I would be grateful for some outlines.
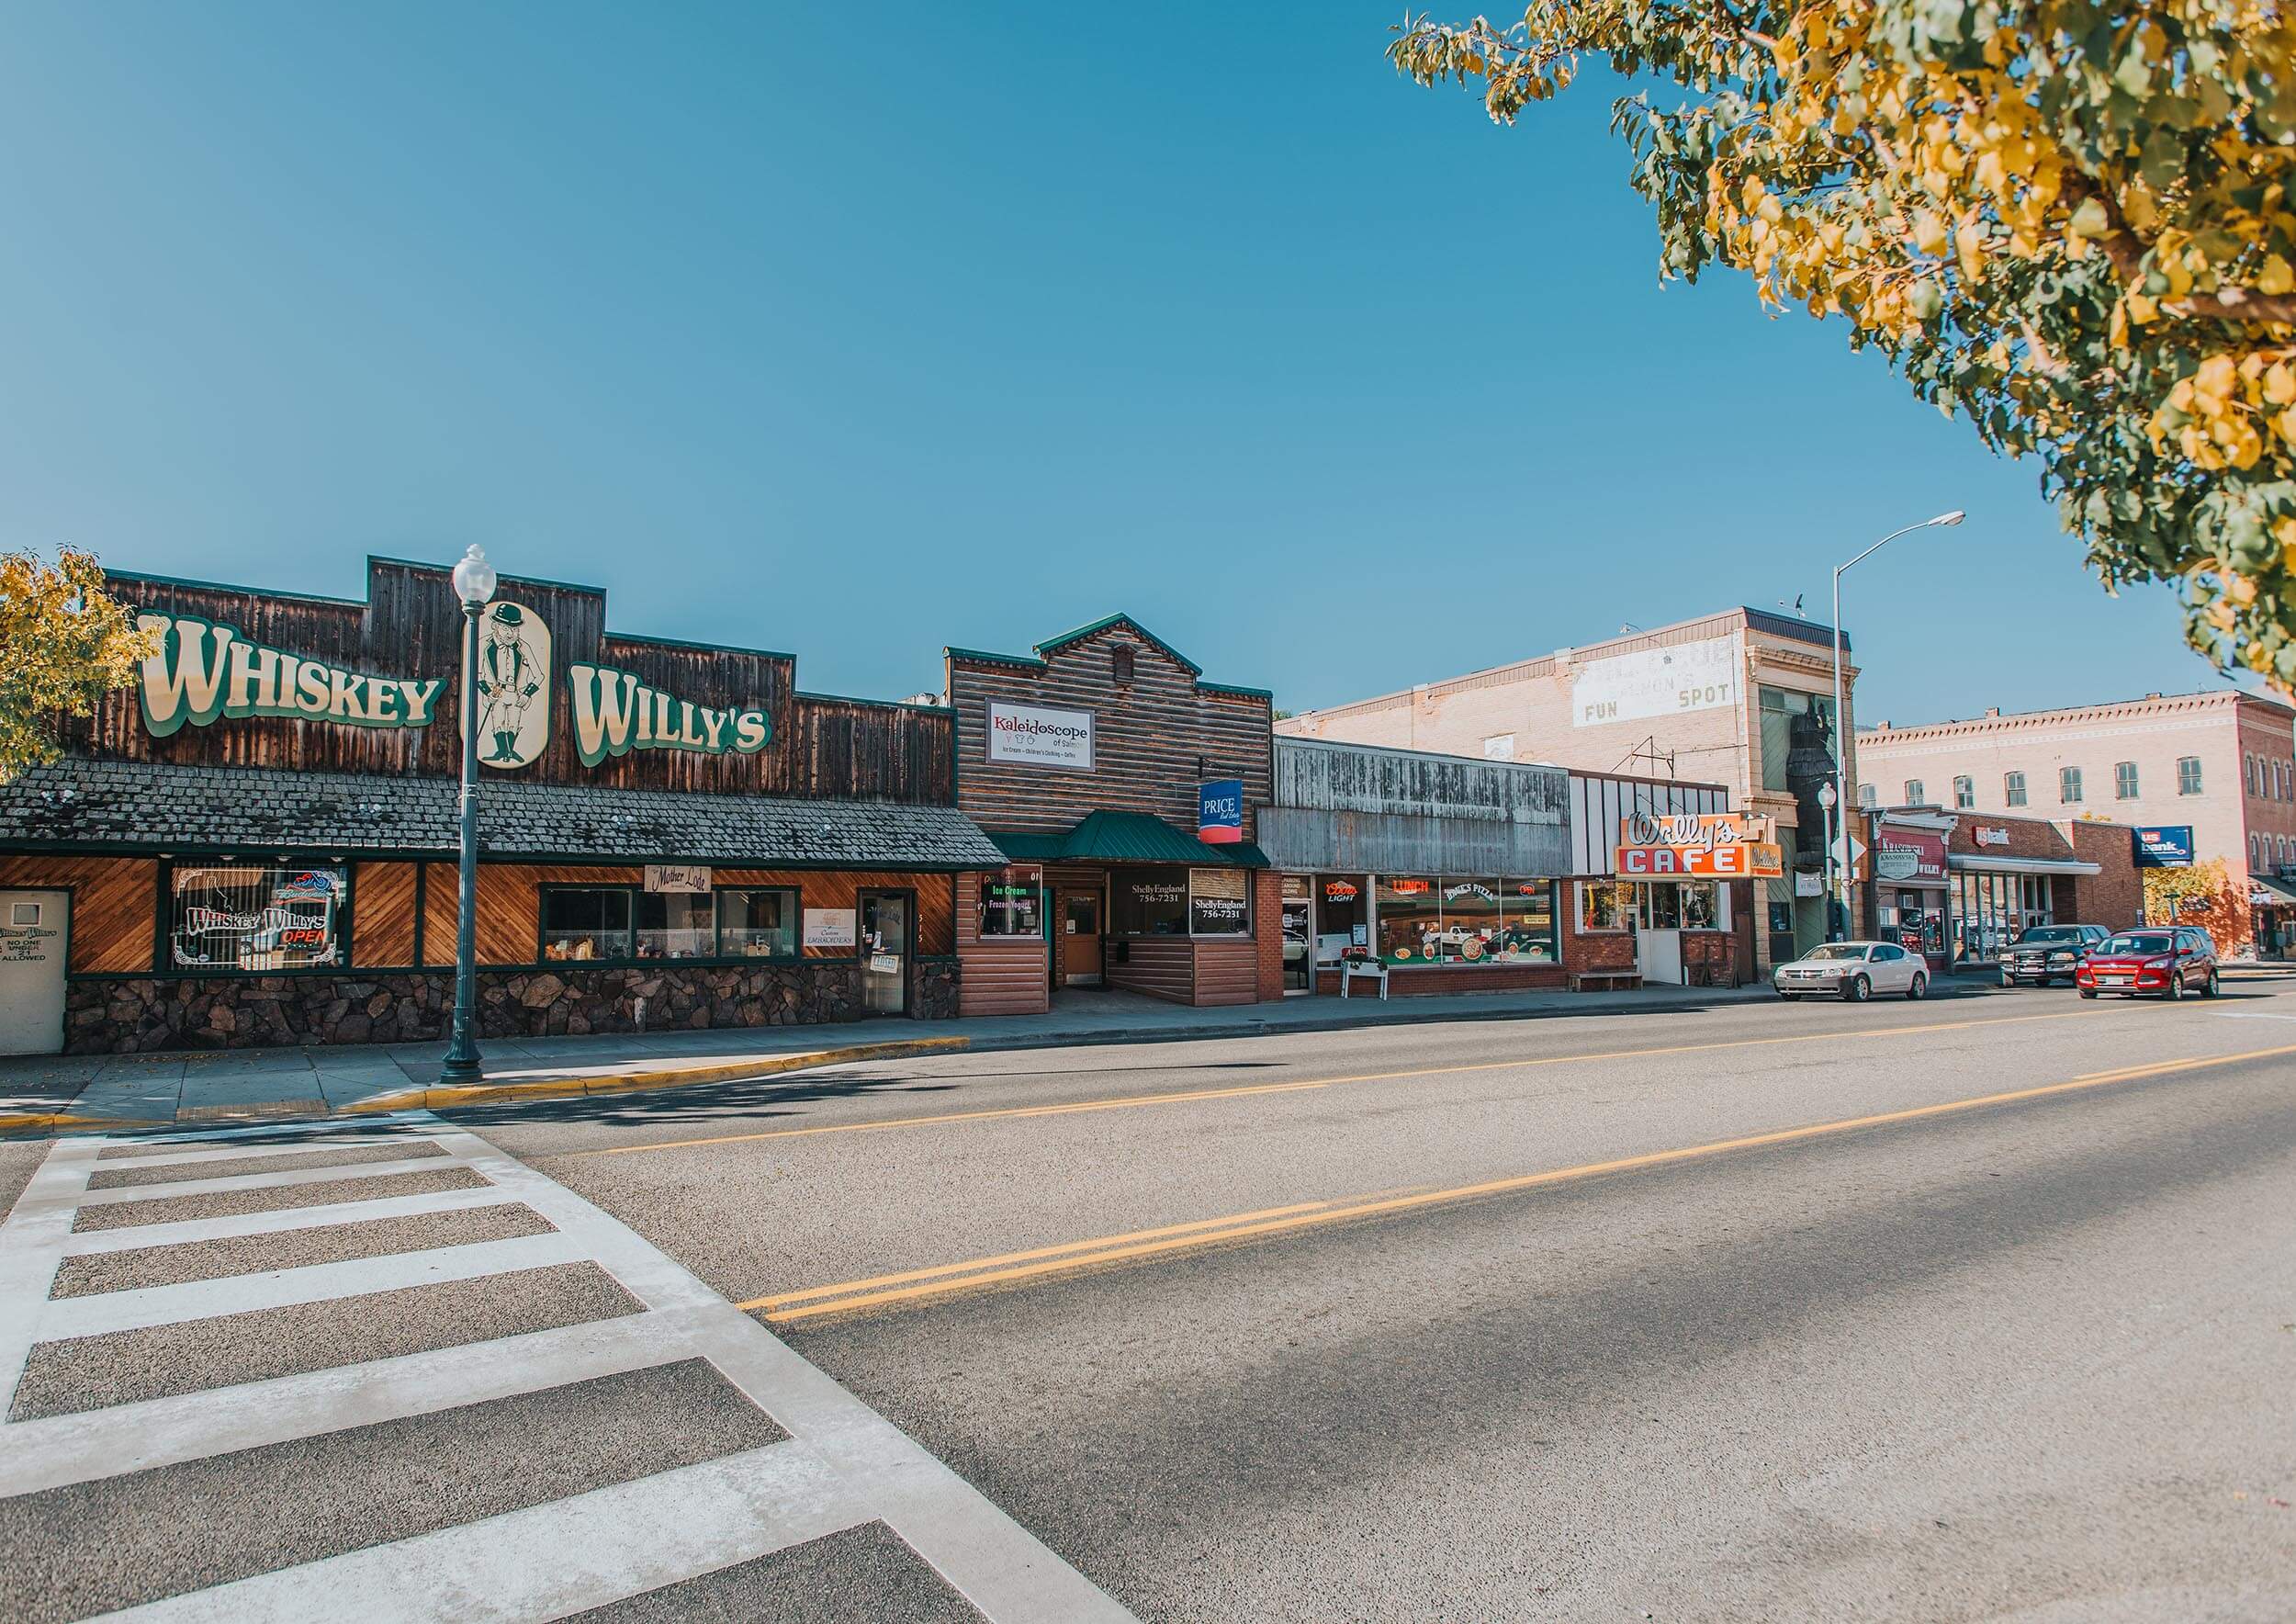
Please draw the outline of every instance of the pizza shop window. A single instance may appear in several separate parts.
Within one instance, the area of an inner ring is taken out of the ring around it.
[[[724,957],[796,958],[799,953],[799,893],[793,889],[729,888],[715,892],[719,940],[717,952]]]
[[[166,897],[168,956],[174,968],[269,971],[340,966],[346,961],[343,924],[348,889],[347,869],[340,865],[225,863],[183,863],[170,869]]]
[[[544,959],[555,961],[627,960],[632,956],[632,890],[627,886],[608,887],[545,887],[541,894],[542,953]]]

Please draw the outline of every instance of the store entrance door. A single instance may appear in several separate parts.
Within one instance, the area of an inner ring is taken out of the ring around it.
[[[1054,955],[1057,985],[1075,987],[1098,986],[1104,983],[1102,925],[1103,898],[1099,891],[1062,887],[1056,892],[1058,931]]]
[[[1283,990],[1287,995],[1310,992],[1314,987],[1314,960],[1310,876],[1284,875],[1281,880],[1281,924],[1283,964]]]
[[[1683,985],[1685,981],[1683,959],[1682,938],[1680,930],[1645,928],[1637,932],[1636,942],[1638,973],[1645,985]]]
[[[907,1013],[908,963],[912,949],[913,897],[909,892],[863,891],[858,895],[864,1009],[875,1014],[900,1015]]]
[[[67,951],[68,896],[62,891],[0,891],[0,1055],[58,1054],[63,1047]]]

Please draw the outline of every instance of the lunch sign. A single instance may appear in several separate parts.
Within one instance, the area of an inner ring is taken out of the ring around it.
[[[771,716],[759,707],[717,708],[693,703],[612,667],[572,661],[557,678],[549,633],[531,608],[498,603],[490,608],[479,647],[480,763],[501,771],[523,766],[538,758],[547,741],[553,682],[561,680],[568,692],[579,758],[590,768],[635,750],[755,754],[774,737]],[[349,727],[394,729],[431,727],[448,681],[363,672],[248,638],[231,626],[191,615],[145,612],[135,618],[155,643],[138,671],[137,691],[144,725],[154,738],[246,716],[294,717]]]

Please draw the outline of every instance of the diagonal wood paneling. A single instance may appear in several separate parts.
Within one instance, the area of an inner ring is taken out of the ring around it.
[[[149,974],[156,923],[156,860],[149,858],[20,856],[0,858],[0,886],[66,889],[73,895],[69,966],[73,974]]]
[[[414,964],[416,864],[402,863],[360,863],[355,866],[352,882],[353,937],[351,964],[356,967],[403,967]]]

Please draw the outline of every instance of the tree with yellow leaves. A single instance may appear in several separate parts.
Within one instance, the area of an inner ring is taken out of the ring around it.
[[[2218,662],[2296,685],[2296,6],[2264,0],[1534,0],[1518,23],[1408,21],[1389,49],[1396,67],[1422,84],[1468,84],[1502,124],[1567,87],[1589,57],[1626,76],[1673,80],[1688,96],[1670,111],[1639,94],[1617,101],[1613,122],[1632,148],[1631,186],[1657,207],[1663,278],[1694,279],[1711,262],[1750,273],[1763,303],[1846,321],[1853,347],[1879,349],[1924,400],[1967,418],[1995,450],[2038,458],[2044,486],[2105,582],[2170,581],[2182,592],[2192,644]]]
[[[52,567],[28,552],[0,555],[0,784],[30,766],[54,760],[59,750],[53,729],[59,717],[89,715],[102,694],[133,681],[138,664],[151,649],[149,637],[136,628],[127,609],[106,593],[103,569],[91,554],[64,547]]]

